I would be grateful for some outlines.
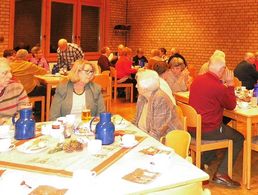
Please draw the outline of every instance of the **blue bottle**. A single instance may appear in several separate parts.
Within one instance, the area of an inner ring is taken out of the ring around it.
[[[98,124],[96,126],[95,138],[98,139],[100,139],[102,141],[102,145],[108,145],[113,143],[114,141],[114,133],[115,129],[114,125],[111,120],[111,113],[107,112],[102,112],[104,113],[100,113],[100,120]]]
[[[36,120],[32,119],[32,112],[31,108],[24,108],[26,109],[22,109],[19,111],[20,117],[15,123],[14,119],[15,115],[13,118],[13,123],[15,126],[15,139],[20,140],[29,139],[35,137],[35,121]]]
[[[253,96],[258,98],[258,84],[255,84],[253,92]]]

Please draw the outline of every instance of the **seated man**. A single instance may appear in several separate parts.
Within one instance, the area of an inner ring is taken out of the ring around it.
[[[258,77],[258,71],[257,73],[254,63],[255,65],[255,57],[253,53],[248,52],[248,53],[245,54],[245,59],[237,65],[234,71],[234,75],[242,82],[242,86],[246,86],[247,89],[253,89],[255,84],[257,83]]]
[[[32,63],[27,61],[28,55],[28,51],[24,49],[21,49],[17,51],[17,52],[15,61],[11,62],[10,65],[12,73],[15,78],[21,82],[29,97],[30,96],[40,96],[45,95],[46,90],[44,86],[40,86],[37,79],[33,77],[35,76],[33,75],[43,75],[47,73],[47,70]]]
[[[182,129],[182,124],[180,119],[176,111],[176,106],[172,102],[166,93],[161,90],[160,87],[159,78],[158,74],[154,71],[150,70],[141,70],[136,74],[137,82],[137,87],[139,95],[136,107],[137,109],[136,114],[135,125],[149,134],[158,140],[169,132],[175,129]]]
[[[25,103],[29,102],[26,92],[24,89],[22,84],[12,79],[11,69],[10,69],[8,60],[4,58],[0,58],[0,125],[6,119],[13,116],[19,109],[22,104]]]
[[[189,103],[202,117],[202,138],[206,140],[214,140],[231,139],[233,142],[233,164],[236,162],[238,155],[241,150],[243,145],[244,137],[238,132],[232,128],[222,123],[223,113],[223,109],[228,109],[233,110],[236,105],[236,99],[234,91],[234,79],[233,72],[227,69],[225,63],[225,57],[222,55],[215,55],[213,54],[209,62],[209,71],[206,73],[197,77],[193,82],[191,86],[190,91]],[[226,153],[213,178],[213,182],[224,185],[228,187],[237,187],[241,185],[238,182],[234,181],[227,175],[228,169],[227,163],[228,155],[227,150]],[[210,151],[202,153],[202,164],[210,163],[215,151]],[[220,80],[223,76],[225,72],[225,86]],[[193,129],[189,130],[189,131],[192,136],[195,137],[195,131]]]

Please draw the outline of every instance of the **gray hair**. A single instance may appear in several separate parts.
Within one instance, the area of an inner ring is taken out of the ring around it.
[[[223,51],[217,50],[216,50],[210,58],[209,63],[209,71],[217,73],[222,67],[224,67],[226,62],[225,61],[225,53]]]
[[[16,58],[19,59],[26,60],[26,58],[28,55],[28,51],[25,49],[19,49],[16,54]]]
[[[152,70],[146,69],[147,70],[142,70],[138,71],[137,75],[136,76],[137,81],[137,85],[142,88],[150,91],[154,91],[158,89],[160,86],[160,80],[159,76],[157,72]]]

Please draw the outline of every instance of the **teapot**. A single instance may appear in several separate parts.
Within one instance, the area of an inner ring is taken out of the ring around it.
[[[95,138],[101,140],[103,145],[108,145],[113,143],[114,141],[114,132],[115,128],[114,125],[111,120],[111,113],[107,112],[102,112],[104,113],[100,113],[100,121],[97,123],[95,133]]]
[[[30,108],[24,108],[19,111],[20,118],[15,122],[15,117],[18,113],[15,114],[12,119],[13,123],[15,126],[15,139],[20,140],[29,139],[35,137],[35,121],[36,120],[32,119],[32,109]]]

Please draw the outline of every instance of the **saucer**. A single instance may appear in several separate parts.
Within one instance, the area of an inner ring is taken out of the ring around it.
[[[0,153],[2,153],[7,152],[12,150],[16,147],[15,144],[11,144],[8,149],[4,151],[0,151]]]
[[[122,143],[120,143],[120,146],[124,148],[131,148],[137,145],[139,142],[135,140],[134,142],[129,145],[125,145]]]

